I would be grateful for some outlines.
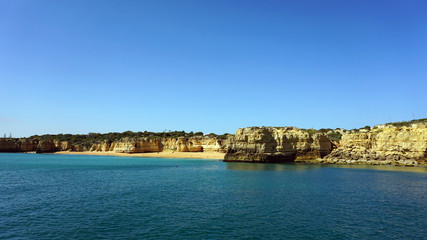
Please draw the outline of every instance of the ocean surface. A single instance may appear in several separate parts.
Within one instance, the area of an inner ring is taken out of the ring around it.
[[[227,163],[216,160],[146,158],[130,157],[35,154],[13,154],[1,153],[0,158],[0,239],[427,239],[427,169],[384,166],[351,166]]]

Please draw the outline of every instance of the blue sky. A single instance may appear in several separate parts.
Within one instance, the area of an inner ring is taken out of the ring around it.
[[[179,130],[224,133],[234,133],[237,128],[251,126],[295,126],[303,128],[356,128],[388,122],[427,117],[427,1],[310,1],[306,0],[284,1],[222,1],[192,0],[174,1],[88,1],[0,0],[0,132],[20,136],[50,133],[70,133]]]

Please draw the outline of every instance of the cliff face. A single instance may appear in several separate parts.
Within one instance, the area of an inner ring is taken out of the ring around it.
[[[113,142],[109,150],[110,151],[126,153],[133,153],[156,152],[168,151],[187,152],[225,152],[225,147],[222,141],[218,139],[214,138],[202,137],[195,137],[187,138],[182,137],[178,138],[172,138],[152,139],[130,140],[121,140],[117,142]]]
[[[65,151],[71,149],[72,147],[68,142],[64,142],[49,140],[41,141],[25,139],[0,139],[0,152],[35,152],[42,153],[46,152]]]
[[[68,141],[48,140],[41,140],[43,141],[39,141],[36,146],[36,152],[39,153],[50,153],[58,151],[70,151],[75,149],[73,145],[69,142]]]
[[[378,125],[371,130],[366,132],[348,133],[343,135],[337,149],[335,149],[322,161],[326,163],[340,163],[363,164],[383,164],[406,165],[412,166],[421,165],[426,165],[427,159],[427,124],[419,123],[408,126],[398,127],[390,125]]]
[[[310,134],[303,130],[292,127],[251,127],[238,129],[235,135],[228,138],[227,152],[223,161],[267,162],[287,162],[311,160],[323,157],[331,152],[332,148],[332,144],[326,134],[320,133]]]
[[[0,152],[31,152],[36,151],[37,146],[38,142],[37,141],[33,141],[26,139],[0,139]]]
[[[182,137],[180,138],[172,138],[162,139],[163,151],[167,151],[190,152],[226,152],[225,145],[225,141],[215,138],[200,137],[196,137],[186,138]]]
[[[88,146],[87,145],[73,144],[67,141],[49,140],[39,140],[41,141],[24,139],[0,139],[0,152],[26,152],[49,153],[59,151],[75,151],[79,152],[84,151],[109,152],[122,153],[134,153],[157,152],[167,151],[188,152],[225,152],[225,145],[224,141],[216,138],[206,137],[196,137],[186,138],[182,137],[180,138],[172,138],[150,139],[143,138],[137,139],[122,139],[117,141],[96,143]]]
[[[119,153],[134,153],[155,152],[161,152],[162,150],[162,145],[160,139],[150,139],[132,140],[128,140],[124,139],[126,140],[122,140],[115,142],[113,142],[108,149],[108,151],[111,151]],[[107,149],[107,147],[103,147],[105,148],[100,149],[101,151]]]

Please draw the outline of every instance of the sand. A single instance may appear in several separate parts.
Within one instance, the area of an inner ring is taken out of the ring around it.
[[[207,152],[165,152],[143,153],[126,153],[104,152],[88,152],[90,151],[82,152],[58,151],[53,154],[58,154],[81,155],[92,155],[111,156],[134,157],[147,157],[170,158],[187,158],[208,159],[216,159],[223,160],[225,153]]]

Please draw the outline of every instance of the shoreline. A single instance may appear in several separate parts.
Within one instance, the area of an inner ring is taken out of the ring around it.
[[[106,156],[131,157],[162,158],[189,159],[200,159],[219,160],[225,162],[244,163],[267,164],[272,164],[276,163],[280,164],[287,163],[293,164],[314,165],[348,166],[388,166],[410,168],[418,168],[427,169],[427,164],[421,164],[417,165],[411,164],[398,164],[391,162],[383,162],[379,161],[371,162],[360,162],[338,161],[333,162],[331,161],[322,161],[322,159],[300,161],[272,162],[249,161],[235,160],[223,160],[226,153],[214,152],[161,152],[139,153],[127,153],[105,152],[99,152],[85,151],[81,152],[65,151],[57,151],[59,152],[41,153],[42,154],[48,154],[71,155],[83,155]],[[38,154],[32,150],[31,152],[0,152],[1,153],[15,153]]]
[[[53,152],[52,154],[56,154],[77,155],[88,155],[109,156],[132,157],[139,157],[162,158],[180,158],[203,159],[214,159],[223,160],[226,153],[212,152],[162,152],[140,153],[126,153],[104,152],[92,152],[86,151],[82,152],[60,151],[57,152]]]

